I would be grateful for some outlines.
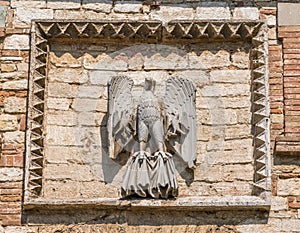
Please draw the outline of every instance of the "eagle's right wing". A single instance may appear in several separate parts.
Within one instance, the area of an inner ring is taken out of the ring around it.
[[[127,77],[123,76],[114,76],[108,84],[108,121],[107,126],[108,136],[108,140],[109,156],[115,159],[119,153],[120,153],[124,150],[129,150],[127,148],[133,139],[134,133],[135,130],[133,126],[134,119],[133,108],[134,110],[132,94],[131,93],[133,85],[133,80]]]

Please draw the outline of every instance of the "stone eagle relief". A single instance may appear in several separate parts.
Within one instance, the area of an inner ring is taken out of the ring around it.
[[[145,79],[144,90],[140,96],[134,96],[132,89],[134,84],[132,79],[124,76],[118,76],[112,78],[108,84],[109,99],[108,106],[108,121],[107,125],[108,135],[108,152],[110,157],[114,159],[125,154],[130,156],[127,162],[127,169],[124,175],[121,189],[122,197],[137,195],[143,197],[163,198],[174,197],[178,196],[178,186],[174,161],[172,156],[179,156],[185,167],[194,168],[196,159],[196,112],[195,108],[196,88],[191,80],[180,78],[169,78],[166,83],[166,87],[164,95],[159,96],[159,93],[155,93],[155,89],[156,81],[152,79]]]

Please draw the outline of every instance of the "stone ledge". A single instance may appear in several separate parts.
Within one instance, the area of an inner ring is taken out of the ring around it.
[[[275,151],[276,156],[300,156],[300,136],[298,137],[280,136],[279,136],[276,138]]]
[[[24,203],[24,210],[41,209],[49,209],[54,210],[74,208],[84,208],[107,209],[135,210],[148,208],[151,209],[196,210],[238,210],[242,209],[259,210],[269,210],[270,206],[269,201],[255,196],[222,196],[206,197],[193,196],[189,197],[181,197],[173,200],[151,199],[130,199],[108,198],[80,199],[72,199],[68,200],[58,199],[42,199],[42,198],[29,201]]]

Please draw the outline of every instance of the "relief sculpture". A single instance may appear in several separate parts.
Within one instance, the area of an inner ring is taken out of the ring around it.
[[[108,119],[107,130],[108,128],[109,155],[113,160],[120,156],[129,155],[121,189],[123,197],[134,195],[145,197],[161,198],[176,197],[178,194],[178,186],[174,161],[174,156],[178,156],[184,164],[185,167],[194,168],[196,159],[196,115],[195,108],[196,88],[191,80],[180,78],[169,78],[166,83],[165,93],[163,95],[155,92],[156,81],[152,79],[145,79],[144,90],[141,95],[134,94],[132,90],[134,84],[132,79],[122,76],[118,76],[112,78],[108,86],[109,95],[108,110]]]

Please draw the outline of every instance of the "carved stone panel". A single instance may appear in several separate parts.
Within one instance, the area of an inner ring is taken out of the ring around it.
[[[211,203],[216,207],[228,205],[265,208],[269,204],[270,181],[269,123],[267,51],[267,36],[265,23],[259,22],[232,22],[172,21],[164,25],[157,21],[132,22],[106,21],[97,22],[37,21],[32,26],[31,65],[27,144],[25,205],[29,208],[39,205],[63,205],[77,203],[99,205],[109,209],[123,204],[121,189],[128,192],[124,176],[128,175],[128,166],[132,171],[134,164],[132,154],[141,160],[143,150],[147,160],[154,155],[170,161],[170,167],[176,168],[169,177],[177,182],[171,190],[172,196],[178,197],[176,201],[165,200],[168,206],[187,205],[206,207]],[[154,103],[159,103],[157,109],[158,128],[152,131],[147,125],[147,137],[143,135],[142,125],[137,122],[144,122],[142,111],[146,102],[150,99]],[[183,103],[171,104],[175,93],[195,105],[182,109]],[[140,206],[163,205],[160,199],[130,204]],[[195,133],[187,140],[182,136],[175,142],[169,133],[174,132],[173,136],[184,135],[184,130],[190,133],[192,128]],[[148,142],[148,138],[157,139],[162,138],[162,147],[159,143],[143,146],[141,142]],[[124,143],[124,137],[118,138],[119,133],[128,138],[132,137],[136,145],[127,147],[128,142]],[[194,89],[194,98],[186,90],[184,82],[189,82]],[[121,98],[116,102],[111,102],[111,94]],[[147,88],[149,83],[155,84],[155,90]],[[115,94],[114,87],[124,92]],[[190,116],[195,121],[186,125]],[[176,86],[179,79],[181,83],[181,89]],[[153,90],[146,94],[142,89]],[[185,113],[177,116],[175,111]],[[125,103],[130,103],[131,107],[125,107]],[[130,111],[129,118],[123,117]],[[114,104],[118,104],[119,108],[113,108]],[[182,150],[182,145],[187,145],[186,149]],[[220,196],[230,196],[227,200]],[[118,128],[121,123],[127,126]],[[124,119],[131,119],[127,123]],[[159,133],[162,127],[163,133]]]

